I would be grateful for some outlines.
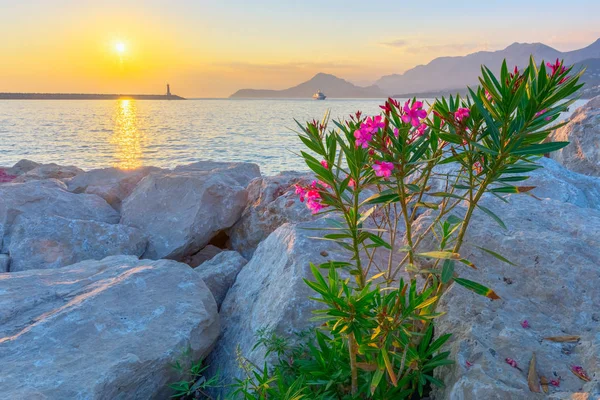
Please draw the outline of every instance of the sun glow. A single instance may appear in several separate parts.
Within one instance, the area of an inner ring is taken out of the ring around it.
[[[117,42],[115,45],[115,49],[117,53],[122,54],[126,51],[126,47],[125,43],[121,42]]]

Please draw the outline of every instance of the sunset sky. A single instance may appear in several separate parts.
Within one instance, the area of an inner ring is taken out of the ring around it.
[[[573,0],[568,2],[551,0],[430,1],[426,2],[391,1],[319,0],[288,1],[284,0],[173,0],[169,1],[87,0],[0,0],[0,92],[162,93],[167,82],[171,84],[173,92],[188,97],[225,97],[242,87],[283,89],[308,79],[318,72],[331,73],[359,84],[370,84],[382,75],[401,72],[439,56],[468,54],[480,50],[498,50],[514,42],[542,42],[563,51],[584,47],[600,37],[600,0]]]

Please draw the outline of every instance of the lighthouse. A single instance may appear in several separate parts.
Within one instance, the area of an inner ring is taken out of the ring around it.
[[[166,96],[169,97],[171,96],[170,86],[171,85],[167,84],[167,89]]]

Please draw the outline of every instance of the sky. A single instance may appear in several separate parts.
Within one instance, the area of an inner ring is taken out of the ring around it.
[[[481,50],[499,50],[515,42],[541,42],[563,51],[585,47],[600,37],[600,1],[596,0],[518,0],[440,1],[274,0],[101,0],[0,0],[0,92],[32,92],[162,94],[168,81],[173,92],[186,97],[226,97],[241,88],[283,89],[307,80],[319,72],[330,73],[360,85],[369,85],[383,75],[399,73],[440,56],[464,55]]]

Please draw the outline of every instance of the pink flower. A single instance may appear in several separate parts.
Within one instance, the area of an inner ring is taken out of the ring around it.
[[[555,380],[552,380],[548,383],[553,386],[558,387],[560,386],[560,378],[559,378]]]
[[[553,70],[551,76],[557,75],[555,74],[559,72],[562,73],[567,69],[562,65],[562,64],[560,60],[557,58],[554,64],[553,64],[549,62],[545,65]]]
[[[466,108],[459,108],[454,114],[456,121],[461,122],[466,118],[468,118],[470,115],[470,109]]]
[[[530,328],[530,326],[528,322],[528,320],[524,320],[521,322],[521,326],[526,329]]]
[[[349,181],[348,186],[352,188],[354,188],[356,185],[356,183],[354,179],[352,178],[350,178]]]
[[[490,93],[486,90],[485,91],[485,96],[488,101],[492,102],[493,99]]]
[[[391,176],[391,173],[394,167],[393,164],[394,163],[381,161],[376,160],[374,165],[372,167],[375,172],[376,176],[381,177],[387,178]]]
[[[373,138],[373,134],[365,130],[361,129],[359,129],[354,132],[354,136],[356,140],[355,143],[357,147],[368,148],[369,143],[372,139]]]
[[[404,105],[403,109],[404,113],[401,118],[404,123],[409,123],[415,127],[419,126],[420,120],[426,118],[427,114],[426,110],[422,110],[423,104],[421,101],[415,101],[409,108],[410,100],[408,100]]]
[[[327,169],[329,168],[328,163],[326,160],[322,160],[321,162],[320,160],[321,165],[325,168]]]
[[[539,116],[544,114],[547,110],[548,109],[544,109],[536,113],[534,117],[536,118],[539,117]]]
[[[295,194],[299,195],[301,203],[302,202],[304,202],[306,194],[306,189],[301,186],[297,184],[295,186]]]
[[[512,367],[518,369],[519,368],[517,362],[511,358],[506,358],[505,361],[508,364]]]
[[[384,106],[378,106],[387,113],[386,114],[391,112],[394,108],[399,108],[400,106],[397,100],[390,98],[389,97]]]
[[[398,138],[399,134],[399,130],[398,128],[394,128],[393,131],[394,136],[397,138]]]
[[[306,204],[309,209],[311,210],[312,214],[316,214],[317,213],[324,208],[324,205],[322,204],[318,201],[309,199]]]

